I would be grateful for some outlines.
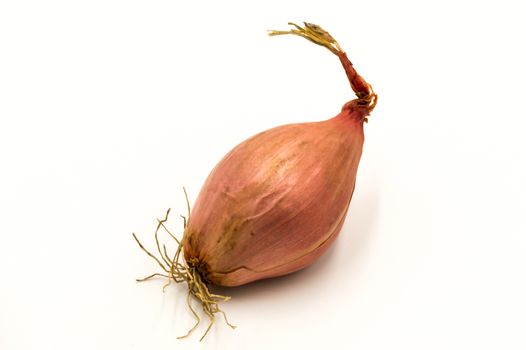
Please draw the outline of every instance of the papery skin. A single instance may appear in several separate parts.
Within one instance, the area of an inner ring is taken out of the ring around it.
[[[203,186],[192,210],[183,240],[185,261],[199,271],[205,281],[222,286],[238,286],[257,280],[291,273],[310,265],[326,251],[341,230],[355,186],[356,174],[364,143],[363,124],[369,110],[360,108],[353,103],[348,103],[337,116],[326,121],[286,125],[267,130],[248,139],[231,150],[214,168]]]

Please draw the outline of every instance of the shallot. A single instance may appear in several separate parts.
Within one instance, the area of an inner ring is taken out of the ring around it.
[[[165,226],[166,219],[160,220],[155,236],[160,259],[147,251],[134,235],[141,248],[157,261],[164,273],[151,275],[141,281],[158,276],[166,278],[168,282],[186,282],[188,286],[188,302],[198,321],[188,334],[199,324],[199,317],[190,304],[191,296],[200,301],[204,311],[211,321],[203,337],[208,333],[216,313],[224,313],[219,307],[219,302],[230,298],[211,293],[209,285],[234,287],[258,280],[288,274],[309,266],[324,253],[335,240],[344,222],[353,192],[364,139],[363,126],[377,102],[377,97],[372,88],[356,71],[345,53],[333,37],[318,25],[305,22],[303,27],[290,23],[293,28],[287,31],[269,31],[270,36],[290,34],[300,36],[328,49],[339,58],[356,98],[344,104],[339,114],[325,121],[284,125],[254,135],[231,150],[213,169],[204,184],[191,211],[188,205],[188,222],[184,221],[184,235],[180,242]],[[168,255],[165,245],[162,250],[158,238],[159,228],[164,228],[177,242],[176,254]]]

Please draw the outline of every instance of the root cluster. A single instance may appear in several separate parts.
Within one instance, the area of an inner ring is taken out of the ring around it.
[[[146,254],[157,262],[163,272],[159,273],[154,273],[146,277],[137,280],[137,282],[143,282],[155,278],[162,278],[167,280],[163,287],[163,292],[172,282],[179,283],[186,283],[188,288],[187,299],[187,304],[190,310],[196,319],[196,324],[184,335],[177,338],[179,339],[188,337],[198,326],[201,320],[198,313],[194,308],[192,304],[192,299],[196,299],[201,305],[203,311],[209,319],[209,324],[200,341],[207,335],[215,321],[215,315],[220,312],[223,316],[225,321],[231,328],[236,328],[228,322],[225,312],[220,309],[219,302],[224,301],[228,301],[231,297],[211,293],[208,285],[203,279],[197,269],[187,263],[184,259],[182,252],[184,244],[184,237],[181,241],[172,234],[165,224],[170,213],[170,209],[168,209],[163,220],[157,218],[158,224],[154,234],[158,253],[160,258],[156,256],[146,249],[134,233],[132,234],[139,246]],[[161,228],[175,241],[177,247],[175,252],[172,256],[168,252],[165,244],[162,244],[162,250],[159,238],[159,232]],[[184,191],[186,199],[189,218],[190,212],[190,208],[186,191]],[[187,218],[181,215],[185,230],[187,225]]]

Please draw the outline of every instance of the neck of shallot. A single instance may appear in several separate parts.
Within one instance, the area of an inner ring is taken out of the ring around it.
[[[360,76],[354,68],[351,61],[350,61],[347,56],[344,51],[336,53],[344,69],[351,86],[357,98],[346,103],[342,108],[342,112],[347,111],[355,118],[361,119],[363,121],[367,122],[367,117],[372,111],[376,105],[377,101],[377,96],[374,92],[370,84],[366,82],[364,78]]]
[[[293,28],[289,30],[273,30],[269,31],[269,35],[273,36],[278,35],[286,35],[290,34],[302,37],[316,44],[326,48],[339,58],[342,65],[345,71],[351,86],[357,98],[345,104],[342,109],[342,114],[349,114],[349,118],[358,120],[362,122],[367,121],[367,117],[372,111],[376,105],[377,101],[377,96],[374,92],[370,84],[366,82],[364,78],[357,73],[348,57],[336,40],[326,30],[315,24],[305,22],[303,27],[294,23],[289,23]]]

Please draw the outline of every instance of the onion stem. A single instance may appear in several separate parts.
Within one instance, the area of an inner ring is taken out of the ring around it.
[[[371,85],[365,81],[365,79],[358,74],[346,54],[335,39],[325,30],[318,25],[310,23],[303,22],[304,28],[294,23],[287,23],[295,28],[287,31],[283,30],[269,30],[268,33],[271,36],[284,35],[296,35],[304,38],[316,44],[326,48],[338,57],[345,71],[352,88],[358,98],[345,105],[349,108],[358,108],[365,109],[367,115],[373,110],[377,102],[377,96],[374,92]]]

